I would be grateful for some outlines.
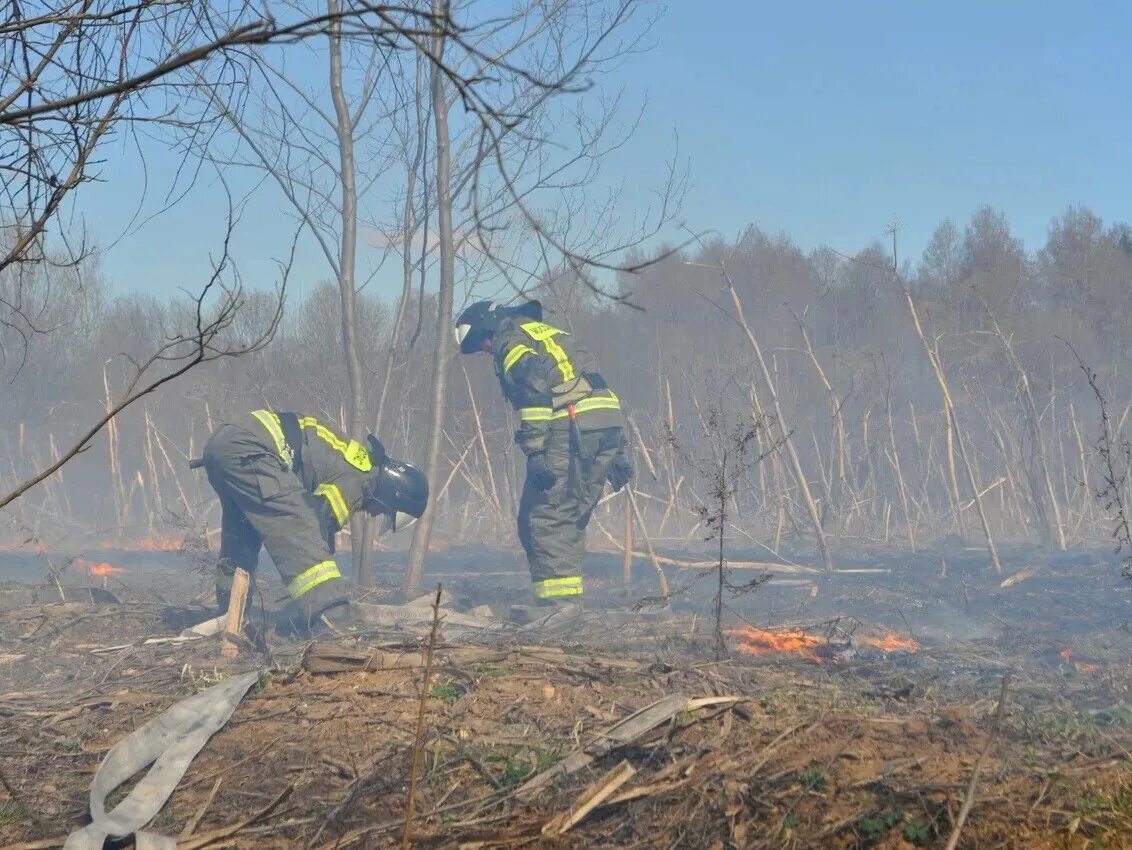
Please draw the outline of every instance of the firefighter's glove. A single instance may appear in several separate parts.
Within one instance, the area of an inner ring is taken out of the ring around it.
[[[627,485],[633,476],[633,469],[628,458],[623,451],[618,451],[611,462],[607,474],[608,481],[611,485],[614,492],[618,492]]]
[[[527,455],[527,475],[533,486],[543,492],[547,492],[552,489],[557,479],[554,473],[550,468],[544,450]]]

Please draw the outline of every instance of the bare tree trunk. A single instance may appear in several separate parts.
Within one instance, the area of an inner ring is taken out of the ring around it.
[[[339,9],[338,0],[327,0],[327,13],[330,20],[329,37],[330,89],[336,115],[336,134],[339,148],[341,205],[341,239],[339,249],[339,279],[343,351],[346,370],[348,414],[347,428],[350,438],[357,440],[365,440],[364,404],[357,344],[356,297],[355,278],[357,235],[357,195],[354,150],[354,123],[343,89],[341,19],[337,17]],[[362,515],[351,518],[351,535],[353,579],[357,586],[367,586],[371,583],[364,545],[365,536]]]
[[[422,86],[426,65],[424,55],[418,51],[417,58],[416,93],[417,111],[417,143],[413,160],[407,164],[405,197],[403,209],[402,233],[403,285],[390,334],[380,387],[376,414],[372,432],[380,438],[383,430],[394,365],[408,307],[413,294],[413,277],[412,238],[421,224],[417,219],[414,208],[417,173],[423,158],[425,125],[422,104],[423,95]],[[364,571],[373,546],[376,524],[372,518],[363,515],[361,551],[354,557],[360,557],[358,572]]]
[[[442,429],[446,402],[448,354],[450,346],[454,283],[454,247],[450,187],[450,143],[444,74],[438,68],[442,61],[444,47],[443,22],[447,20],[449,12],[449,0],[433,0],[432,9],[438,26],[432,38],[432,76],[431,83],[436,135],[436,172],[440,259],[440,277],[433,372],[427,459],[427,474],[430,490],[434,492],[440,476]],[[404,587],[406,598],[418,596],[434,515],[434,505],[430,505],[421,519],[416,523]]]

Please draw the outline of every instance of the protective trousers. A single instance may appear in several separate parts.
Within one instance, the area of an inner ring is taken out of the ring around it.
[[[266,547],[292,598],[304,615],[311,618],[332,604],[346,600],[343,580],[324,536],[319,517],[320,501],[306,490],[297,475],[285,466],[278,453],[268,443],[269,438],[233,424],[223,424],[215,431],[204,448],[204,463],[210,484],[219,496],[222,512],[220,560],[216,585],[218,607],[226,610],[236,567],[255,575],[260,547]]]
[[[542,492],[528,479],[524,485],[518,513],[518,536],[528,559],[534,597],[545,600],[581,595],[583,590],[582,575],[586,530],[594,509],[602,496],[610,463],[621,446],[621,427],[576,431],[578,446],[572,448],[571,432],[565,428],[551,428],[545,446],[548,465],[557,478],[550,491]]]

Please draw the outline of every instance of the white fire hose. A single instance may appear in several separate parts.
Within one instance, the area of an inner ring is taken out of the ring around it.
[[[177,703],[113,746],[100,765],[92,782],[90,797],[91,824],[70,834],[64,845],[64,850],[101,850],[107,837],[118,839],[134,834],[137,850],[176,850],[176,839],[140,830],[160,812],[195,757],[214,733],[224,726],[246,693],[259,677],[259,671],[252,671],[229,679]],[[109,812],[105,810],[106,797],[150,763],[151,768],[122,801]]]

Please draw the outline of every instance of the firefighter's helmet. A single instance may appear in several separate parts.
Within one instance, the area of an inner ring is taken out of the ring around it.
[[[462,311],[455,321],[455,337],[462,353],[472,354],[482,350],[484,340],[493,336],[499,328],[500,321],[505,317],[517,315],[536,321],[542,321],[542,307],[540,301],[532,300],[514,307],[507,307],[498,305],[491,301],[482,301],[474,303]]]
[[[429,488],[426,476],[413,465],[388,457],[382,449],[380,465],[376,464],[370,484],[366,489],[362,508],[372,515],[384,516],[382,531],[397,531],[410,526],[423,515],[428,503]],[[373,443],[378,441],[371,436],[371,457],[375,454]]]

